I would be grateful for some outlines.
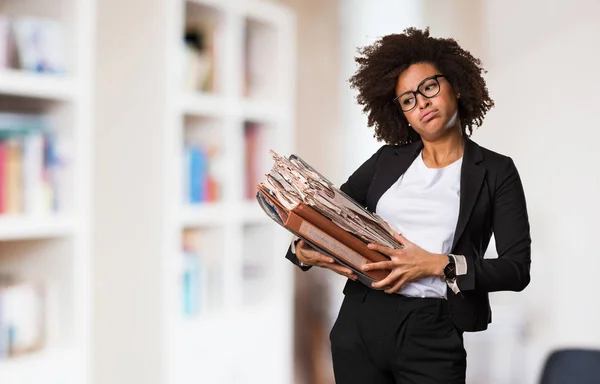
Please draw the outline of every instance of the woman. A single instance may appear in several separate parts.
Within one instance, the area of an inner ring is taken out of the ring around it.
[[[402,34],[389,35],[362,49],[357,60],[359,67],[351,82],[376,137],[387,143],[351,175],[340,189],[371,211],[375,211],[399,231],[396,238],[404,245],[404,249],[392,249],[372,243],[369,247],[389,256],[391,261],[366,264],[365,270],[385,269],[391,271],[386,279],[373,284],[373,289],[355,281],[356,277],[351,270],[334,263],[332,259],[313,250],[302,241],[293,243],[286,257],[305,270],[313,266],[328,268],[349,278],[344,289],[344,301],[330,335],[336,383],[465,383],[466,359],[462,336],[463,331],[482,331],[491,321],[488,293],[496,291],[522,291],[530,282],[530,231],[524,193],[518,172],[511,158],[485,149],[469,139],[474,126],[480,126],[485,115],[493,105],[483,78],[481,63],[453,40],[430,37],[429,31],[409,28]],[[493,232],[495,237],[498,259],[483,259]]]

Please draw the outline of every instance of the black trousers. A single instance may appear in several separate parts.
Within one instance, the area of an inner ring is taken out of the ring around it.
[[[359,289],[357,284],[350,284],[355,289],[347,289],[339,314],[330,334],[334,373],[336,384],[439,384],[465,384],[466,352],[463,345],[462,332],[455,327],[450,315],[446,299],[411,298],[395,294],[389,294],[367,288]]]

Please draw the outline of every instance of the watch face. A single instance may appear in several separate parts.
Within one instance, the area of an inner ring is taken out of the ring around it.
[[[456,267],[454,262],[449,262],[444,269],[444,274],[447,279],[454,279],[456,276]]]

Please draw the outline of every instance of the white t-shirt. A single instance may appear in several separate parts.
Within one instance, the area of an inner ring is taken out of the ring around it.
[[[421,152],[402,176],[380,197],[375,212],[387,221],[410,241],[427,251],[434,253],[449,254],[451,250],[458,218],[460,201],[460,182],[462,158],[443,168],[428,168],[423,161]],[[447,284],[437,276],[430,276],[404,284],[399,293],[406,296],[417,297],[446,297]]]

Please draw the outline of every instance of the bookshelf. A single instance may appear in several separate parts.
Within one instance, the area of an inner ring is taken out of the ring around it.
[[[271,164],[268,153],[258,153],[270,145],[280,154],[293,151],[294,92],[294,16],[287,8],[273,3],[249,0],[160,0],[142,8],[139,2],[98,1],[97,104],[94,143],[94,170],[97,186],[115,186],[94,196],[94,312],[94,378],[98,383],[126,382],[152,384],[219,383],[287,383],[292,381],[293,269],[283,256],[291,237],[263,214],[248,189],[259,180],[248,179],[247,164],[267,171]],[[254,144],[250,147],[246,141],[251,135]],[[269,361],[270,369],[263,369],[264,361]],[[136,15],[133,29],[131,15]]]
[[[193,383],[200,378],[206,382],[236,383],[292,382],[292,345],[293,271],[282,260],[289,236],[263,213],[254,200],[255,186],[272,164],[268,149],[287,154],[293,150],[294,66],[294,16],[285,6],[259,1],[220,1],[195,0],[178,2],[170,9],[169,42],[180,41],[184,31],[204,29],[206,52],[213,69],[208,76],[212,81],[208,88],[195,88],[188,83],[170,79],[166,143],[168,147],[166,162],[169,184],[176,186],[166,197],[167,211],[173,214],[164,231],[170,234],[166,258],[165,293],[170,304],[166,309],[167,366],[165,372],[166,382]],[[189,157],[181,157],[181,150],[195,139],[204,145],[218,147],[219,154],[210,159],[208,169],[218,175],[218,197],[213,201],[190,202],[189,196]],[[202,265],[197,283],[203,294],[199,295],[200,307],[197,312],[185,314],[181,309],[182,294],[196,291],[192,285],[181,285],[182,271],[193,271],[176,259],[182,254],[182,236],[195,236],[197,246],[192,253]],[[180,58],[181,46],[173,43],[169,57]],[[169,62],[171,73],[177,73],[180,59]],[[264,370],[264,361],[270,361],[270,369]]]
[[[86,384],[90,382],[90,253],[91,113],[91,49],[93,17],[93,0],[61,0],[53,3],[40,0],[0,0],[0,128],[0,307],[0,383]],[[37,32],[43,55],[26,42]]]

